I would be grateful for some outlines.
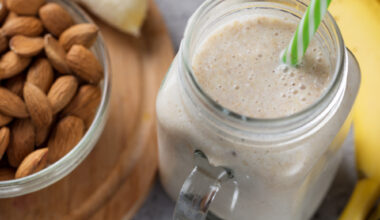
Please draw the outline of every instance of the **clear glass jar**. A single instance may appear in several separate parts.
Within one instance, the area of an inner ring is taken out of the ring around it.
[[[104,78],[101,83],[102,93],[101,102],[91,125],[79,143],[67,154],[57,162],[42,170],[36,173],[26,177],[18,179],[6,181],[0,181],[0,198],[8,198],[27,194],[44,188],[58,181],[67,175],[83,161],[91,151],[97,142],[103,130],[106,120],[108,106],[109,102],[110,90],[111,74],[108,54],[104,42],[103,38],[100,33],[92,49],[94,53],[104,68]],[[68,0],[48,0],[48,2],[57,2],[69,12],[76,23],[94,23],[90,17],[80,8],[74,3]]]
[[[332,16],[328,14],[321,25],[316,36],[322,43],[327,51],[332,68],[333,78],[327,90],[317,102],[306,109],[291,116],[275,119],[256,119],[237,114],[221,106],[210,98],[197,83],[191,66],[193,55],[202,40],[217,26],[229,20],[239,13],[270,13],[274,11],[288,17],[300,19],[306,9],[308,2],[289,0],[208,0],[203,3],[189,21],[180,49],[161,87],[156,104],[158,127],[159,157],[159,168],[161,180],[164,188],[173,199],[178,198],[175,219],[202,219],[212,216],[217,219],[260,220],[280,219],[285,220],[302,220],[310,218],[317,208],[328,189],[334,177],[342,156],[341,146],[351,126],[350,113],[359,88],[360,80],[360,71],[356,60],[345,47],[339,30]]]

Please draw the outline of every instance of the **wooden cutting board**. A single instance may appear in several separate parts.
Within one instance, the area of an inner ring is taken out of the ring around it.
[[[20,197],[0,200],[0,219],[24,220],[85,219],[130,219],[140,206],[148,193],[154,179],[157,167],[157,153],[155,123],[155,98],[161,82],[173,58],[173,50],[165,24],[155,4],[151,2],[147,18],[140,37],[136,38],[122,33],[97,20],[109,51],[112,69],[112,88],[108,121],[99,142],[89,156],[69,175],[55,184],[43,190]]]

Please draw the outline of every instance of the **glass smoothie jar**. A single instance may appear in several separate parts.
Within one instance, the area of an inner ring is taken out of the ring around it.
[[[156,105],[158,128],[159,158],[159,168],[162,185],[166,191],[177,203],[173,219],[192,219],[283,220],[303,220],[311,217],[323,199],[334,177],[342,157],[342,145],[351,126],[351,111],[360,85],[360,70],[355,58],[345,47],[339,30],[331,15],[327,14],[318,30],[316,37],[321,44],[331,65],[332,78],[326,90],[316,102],[303,110],[288,116],[266,119],[254,118],[239,114],[224,107],[210,97],[198,83],[191,64],[195,53],[204,39],[214,30],[237,16],[276,13],[284,18],[300,20],[308,5],[309,1],[283,0],[206,0],[189,20],[179,51],[172,64],[158,94]]]

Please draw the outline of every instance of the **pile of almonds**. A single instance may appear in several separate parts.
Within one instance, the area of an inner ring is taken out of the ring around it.
[[[103,77],[103,68],[95,56],[88,48],[92,46],[96,39],[99,29],[92,23],[75,24],[70,14],[63,7],[56,3],[49,3],[44,0],[0,0],[0,124],[0,181],[24,177],[41,170],[58,160],[70,151],[80,140],[92,122],[101,98],[101,92],[99,84]]]

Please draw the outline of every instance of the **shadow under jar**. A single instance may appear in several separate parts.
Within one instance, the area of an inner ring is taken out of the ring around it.
[[[59,160],[53,164],[38,172],[22,178],[6,181],[0,181],[0,198],[9,198],[28,194],[43,189],[62,179],[72,171],[84,160],[94,147],[103,131],[107,118],[107,111],[109,103],[110,89],[110,68],[109,59],[102,36],[99,34],[96,41],[91,49],[98,60],[103,67],[104,73],[104,78],[100,83],[100,87],[102,91],[101,96],[101,101],[97,110],[94,118],[90,126],[80,141],[72,150]],[[69,12],[75,23],[93,23],[90,17],[74,3],[68,0],[47,0],[47,2],[56,2]]]
[[[310,218],[317,208],[333,180],[342,156],[341,146],[345,139],[351,125],[350,113],[359,88],[360,80],[360,70],[354,57],[345,47],[337,25],[330,14],[325,17],[315,37],[322,46],[331,68],[331,79],[326,89],[316,101],[303,110],[287,116],[270,119],[253,118],[238,114],[222,106],[208,95],[198,82],[192,67],[194,57],[201,44],[211,32],[227,22],[241,16],[246,16],[275,14],[284,18],[299,21],[306,9],[309,2],[289,0],[285,1],[275,0],[256,1],[252,0],[209,0],[204,2],[190,19],[179,51],[163,83],[158,96],[156,106],[158,125],[159,159],[159,168],[161,181],[166,192],[174,199],[178,198],[174,219],[206,219],[269,220],[273,219],[290,220],[302,220]]]

